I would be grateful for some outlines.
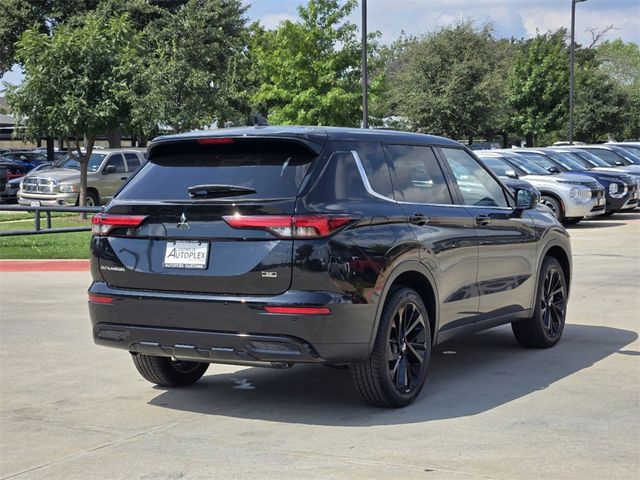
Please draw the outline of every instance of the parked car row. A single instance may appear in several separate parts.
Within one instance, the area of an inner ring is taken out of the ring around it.
[[[4,181],[0,183],[0,196],[2,201],[17,201],[22,205],[75,205],[79,204],[80,178],[80,163],[75,155],[64,152],[56,152],[57,159],[52,163],[48,162],[45,156],[37,151],[10,151],[2,154],[0,165],[4,170],[3,176]],[[94,152],[89,160],[88,167],[86,205],[93,206],[104,204],[113,197],[124,181],[145,162],[145,153],[141,149],[99,149]]]
[[[507,184],[515,180],[523,180],[528,182],[540,192],[541,203],[549,207],[557,219],[566,225],[577,223],[583,219],[635,209],[639,203],[640,179],[640,158],[630,151],[640,147],[633,144],[603,145],[557,146],[538,149],[519,149],[487,150],[474,152]],[[628,149],[619,145],[625,145]]]

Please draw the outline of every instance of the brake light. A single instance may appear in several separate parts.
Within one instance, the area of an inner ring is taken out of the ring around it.
[[[113,297],[96,295],[92,294],[89,294],[88,299],[89,302],[94,303],[108,304],[113,303]]]
[[[114,228],[136,228],[148,217],[143,215],[123,215],[101,214],[96,214],[92,219],[92,234],[100,236],[108,235]]]
[[[197,140],[198,143],[202,145],[213,145],[230,144],[234,143],[234,139],[233,138],[223,137],[212,137],[210,138],[202,138]]]
[[[265,306],[263,309],[269,313],[280,314],[305,315],[326,315],[330,314],[330,309],[326,307],[291,306]]]
[[[337,215],[278,215],[250,216],[235,215],[222,217],[226,223],[233,228],[240,229],[254,229],[265,230],[280,238],[291,238],[295,239],[310,238],[320,238],[328,236],[338,229],[353,221],[353,217]]]

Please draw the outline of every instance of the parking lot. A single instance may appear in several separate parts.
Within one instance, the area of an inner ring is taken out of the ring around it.
[[[1,478],[37,479],[137,478],[146,479],[213,478],[385,478],[484,478],[499,479],[530,478],[631,479],[640,476],[640,295],[640,212],[583,222],[571,229],[574,271],[566,328],[561,342],[551,350],[527,350],[518,346],[507,326],[439,347],[434,353],[428,384],[416,403],[402,410],[383,410],[366,406],[351,389],[348,371],[317,366],[297,366],[289,371],[212,365],[204,378],[192,387],[171,391],[152,386],[139,376],[126,352],[94,346],[86,306],[87,272],[0,273],[0,426]]]

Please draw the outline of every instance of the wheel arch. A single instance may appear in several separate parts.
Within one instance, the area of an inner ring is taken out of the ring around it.
[[[557,260],[560,264],[564,274],[568,290],[570,289],[571,281],[571,262],[570,257],[566,250],[561,246],[557,244],[552,244],[545,249],[544,254],[541,258],[551,257]],[[540,264],[538,271],[538,279],[541,267],[542,269],[542,261]]]
[[[368,354],[370,354],[374,344],[384,306],[392,290],[401,287],[406,287],[414,289],[420,296],[426,306],[429,317],[429,321],[432,341],[432,345],[436,345],[436,340],[439,324],[439,311],[437,286],[433,275],[425,265],[416,260],[402,262],[389,274],[379,299],[374,325],[369,343]]]
[[[549,190],[543,189],[544,190],[539,190],[542,197],[543,196],[547,196],[552,198],[558,202],[559,203],[562,210],[561,215],[563,219],[566,213],[566,208],[565,203],[562,198],[558,193]]]

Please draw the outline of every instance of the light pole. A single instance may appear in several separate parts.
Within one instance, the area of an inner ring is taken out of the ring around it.
[[[362,105],[363,115],[362,128],[368,129],[368,78],[367,55],[367,0],[361,0],[362,4],[362,38],[361,42],[362,56]]]
[[[569,136],[568,140],[570,145],[573,145],[574,123],[574,117],[573,113],[574,107],[574,81],[575,47],[575,13],[576,3],[580,3],[587,0],[572,0],[571,21],[571,33],[570,56],[570,87],[569,110]]]

